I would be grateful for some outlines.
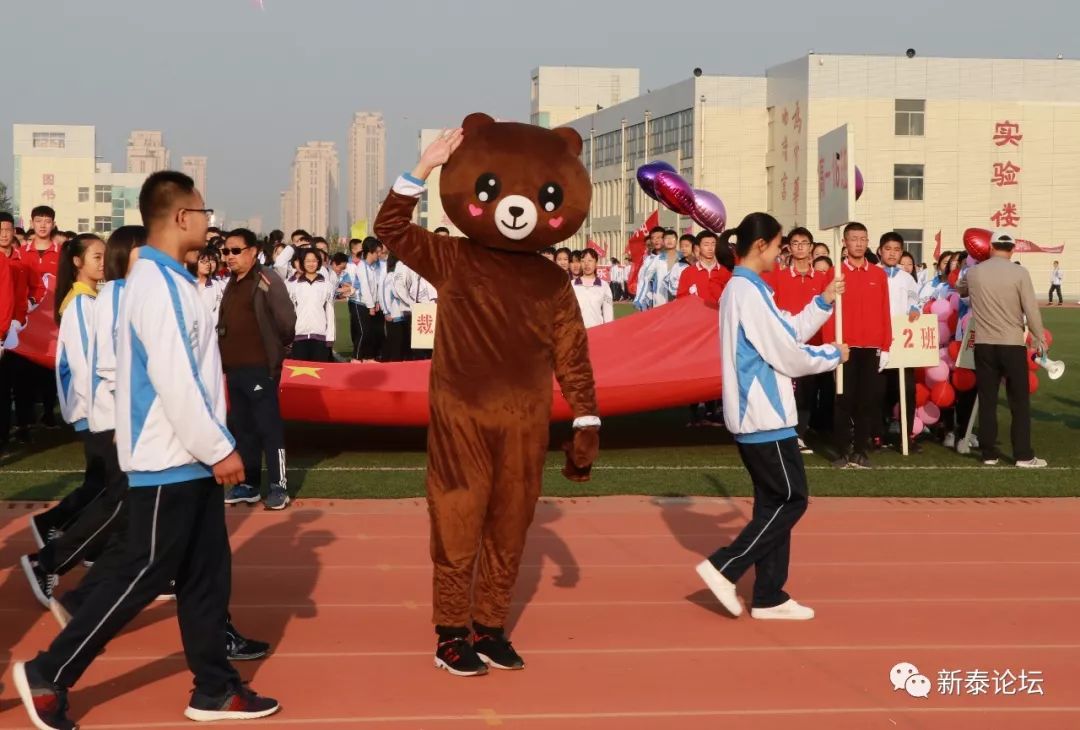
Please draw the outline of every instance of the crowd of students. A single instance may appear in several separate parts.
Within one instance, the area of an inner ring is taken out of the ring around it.
[[[304,230],[295,230],[285,242],[283,232],[275,229],[266,240],[258,243],[258,260],[264,266],[270,268],[284,281],[296,314],[295,330],[291,350],[292,359],[320,362],[389,362],[430,358],[430,350],[413,348],[410,341],[412,308],[416,305],[438,300],[435,288],[394,256],[376,238],[354,239],[348,243],[349,254],[339,251],[332,254],[329,242],[324,237],[313,237]],[[215,319],[219,310],[229,272],[225,262],[225,239],[220,231],[212,228],[209,232],[207,245],[190,269],[198,278],[203,298]],[[343,335],[337,331],[334,309],[335,302],[348,302],[350,324],[351,358],[343,358],[335,352],[335,342]],[[447,228],[438,228],[435,233],[449,235]]]
[[[841,468],[870,468],[870,454],[887,446],[892,439],[899,448],[899,378],[896,370],[887,369],[894,317],[904,316],[914,321],[929,303],[959,295],[958,281],[968,253],[945,251],[931,267],[916,263],[900,234],[890,231],[881,235],[873,252],[866,227],[856,222],[845,227],[840,263],[847,290],[839,297],[846,312],[859,313],[844,320],[843,340],[852,349],[845,369],[843,395],[837,395],[834,373],[812,374],[794,379],[798,419],[798,444],[803,453],[812,452],[806,441],[807,431],[816,431],[832,445],[834,466]],[[649,232],[647,253],[638,270],[633,305],[642,312],[692,294],[717,304],[736,267],[736,252],[724,237],[705,231],[693,236],[658,227]],[[762,274],[778,311],[801,312],[836,276],[828,245],[814,241],[810,231],[800,227],[787,231],[773,269]],[[974,389],[958,392],[955,404],[942,410],[940,421],[918,433],[910,433],[912,451],[922,451],[918,441],[931,438],[965,453],[978,445],[977,437],[966,434],[976,397]],[[691,425],[719,425],[722,421],[718,402],[691,405]],[[810,346],[835,341],[835,320],[832,316],[807,340]],[[907,424],[914,424],[915,377],[906,378]],[[958,324],[949,334],[951,341],[964,336]],[[960,296],[961,316],[968,310],[967,296]]]

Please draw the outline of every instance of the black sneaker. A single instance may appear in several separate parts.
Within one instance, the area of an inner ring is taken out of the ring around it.
[[[66,714],[68,707],[67,690],[41,679],[26,662],[16,662],[13,666],[13,676],[18,693],[33,725],[40,730],[77,730],[77,724],[71,721]]]
[[[492,668],[506,670],[520,670],[525,668],[525,663],[513,648],[511,642],[500,632],[488,634],[484,633],[477,633],[474,638],[473,649],[484,663]]]
[[[269,652],[270,647],[269,643],[246,638],[239,633],[230,621],[226,623],[225,631],[227,656],[230,661],[248,661],[260,659],[266,656]]]
[[[60,428],[60,425],[56,418],[55,413],[51,412],[45,412],[40,421],[40,425],[47,430],[55,430]]]
[[[477,653],[466,637],[459,636],[447,639],[438,643],[434,661],[435,667],[447,670],[450,674],[458,676],[476,676],[486,674],[488,670],[487,666]]]
[[[280,706],[276,699],[259,696],[245,684],[238,684],[223,695],[212,697],[195,691],[184,713],[187,718],[199,722],[206,722],[222,720],[245,720],[266,717],[278,711]]]
[[[47,543],[58,538],[62,535],[62,531],[53,526],[47,524],[41,519],[45,513],[39,513],[29,517],[31,534],[39,550],[44,548]]]
[[[58,576],[45,572],[37,559],[37,554],[23,555],[20,560],[21,565],[36,599],[47,609],[49,609],[53,591],[58,581]]]

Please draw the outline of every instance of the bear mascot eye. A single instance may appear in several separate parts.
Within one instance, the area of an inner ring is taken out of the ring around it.
[[[563,204],[563,189],[556,183],[550,182],[545,184],[540,188],[538,199],[543,210],[550,213],[558,209]]]
[[[494,200],[499,196],[500,188],[500,183],[497,177],[491,173],[483,173],[477,180],[475,186],[475,192],[478,200],[485,203]]]

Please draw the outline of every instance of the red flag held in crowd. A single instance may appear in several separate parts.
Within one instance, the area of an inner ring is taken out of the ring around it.
[[[937,262],[941,255],[941,231],[939,230],[935,236],[935,242],[936,244],[933,255],[933,261]]]
[[[1063,243],[1056,246],[1041,246],[1025,239],[1015,238],[1014,253],[1044,253],[1059,254],[1063,253],[1064,245]]]

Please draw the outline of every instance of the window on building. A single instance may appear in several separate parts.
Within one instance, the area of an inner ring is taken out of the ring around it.
[[[66,135],[62,132],[34,132],[32,135],[32,144],[33,148],[43,148],[64,149],[66,146]]]
[[[111,216],[95,216],[94,221],[94,231],[98,233],[111,233],[113,220]]]
[[[103,186],[97,185],[95,188],[95,203],[112,203],[112,186]]]
[[[776,211],[774,173],[774,167],[770,165],[767,169],[767,199],[768,211],[771,213]]]
[[[775,107],[767,107],[768,119],[767,153],[776,150],[775,137]]]
[[[917,263],[921,263],[923,260],[922,256],[923,246],[923,229],[895,229],[895,232],[899,234],[904,240],[905,246],[905,250],[909,252]]]
[[[638,166],[644,163],[645,152],[644,147],[645,138],[644,133],[644,122],[626,128],[626,164],[625,169],[628,171],[636,170]]]
[[[679,113],[680,135],[680,154],[683,159],[693,158],[694,154],[694,111],[690,109]]]
[[[925,100],[919,99],[895,99],[895,134],[899,136],[923,136],[925,127]]]
[[[638,186],[636,184],[625,184],[625,198],[626,216],[625,220],[633,222],[635,218],[635,193]]]
[[[78,187],[78,202],[89,202],[89,187]]]
[[[90,222],[88,218],[79,218],[77,221],[77,233],[86,233],[90,231]]]
[[[923,201],[924,173],[924,164],[894,164],[894,200],[900,201],[904,200],[915,201]]]

